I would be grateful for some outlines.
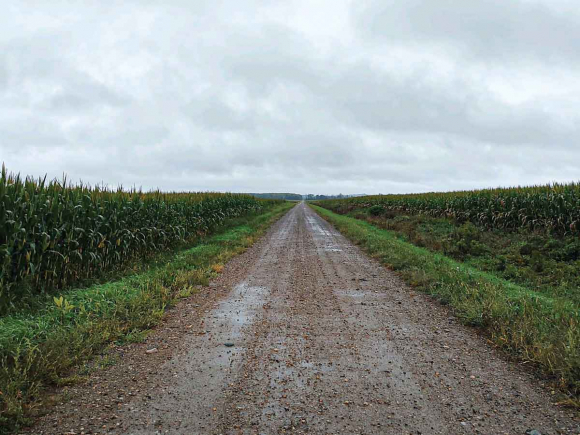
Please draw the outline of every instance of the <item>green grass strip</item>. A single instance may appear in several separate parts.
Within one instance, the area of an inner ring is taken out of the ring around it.
[[[567,300],[547,297],[423,248],[415,246],[398,238],[395,233],[378,228],[366,222],[350,217],[339,215],[320,207],[310,205],[318,214],[332,224],[344,235],[387,266],[398,272],[405,281],[418,289],[434,296],[443,303],[452,306],[456,314],[464,323],[480,327],[487,331],[492,341],[511,352],[521,360],[535,363],[546,373],[555,377],[563,389],[576,396],[580,393],[580,311],[577,305]]]
[[[179,298],[192,294],[198,285],[205,285],[218,274],[226,261],[248,248],[276,220],[288,211],[295,203],[285,203],[274,206],[262,214],[235,219],[219,233],[205,240],[201,244],[174,254],[161,257],[167,262],[112,282],[69,291],[53,299],[43,308],[28,312],[22,312],[0,318],[0,433],[14,429],[26,422],[26,408],[42,393],[42,386],[56,381],[72,367],[76,366],[104,348],[107,344],[147,329],[159,323],[167,307],[172,305]]]

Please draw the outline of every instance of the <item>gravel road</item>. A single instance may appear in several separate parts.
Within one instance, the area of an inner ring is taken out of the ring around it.
[[[260,242],[227,265],[222,275],[205,290],[171,311],[166,322],[144,343],[119,350],[117,365],[93,375],[88,383],[69,389],[70,400],[62,401],[31,430],[35,433],[244,434],[310,433],[317,434],[522,434],[535,429],[541,434],[580,433],[578,415],[553,404],[550,389],[528,371],[507,360],[472,329],[460,325],[446,308],[409,288],[393,274],[358,249],[301,202],[276,224]]]

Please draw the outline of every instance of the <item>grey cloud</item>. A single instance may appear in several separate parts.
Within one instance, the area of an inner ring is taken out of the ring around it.
[[[4,117],[0,117],[0,152],[7,149],[22,150],[28,150],[32,147],[48,148],[62,145],[68,142],[64,137],[62,130],[50,120],[46,120],[40,119],[36,116],[23,111],[14,116],[6,116],[5,111],[1,110],[0,114],[4,113]],[[0,153],[0,161],[2,158],[4,153]]]
[[[247,111],[236,110],[228,105],[217,95],[208,95],[208,96],[192,99],[185,107],[185,111],[191,118],[192,122],[202,125],[209,130],[216,131],[247,130],[255,128],[256,121],[255,114]]]
[[[41,107],[47,111],[80,113],[78,111],[84,111],[105,106],[113,107],[127,105],[130,100],[126,97],[113,91],[100,83],[77,76],[72,80],[67,82],[65,86],[56,92],[41,103]]]
[[[409,131],[454,134],[477,140],[502,144],[542,143],[549,142],[555,145],[569,145],[574,138],[580,136],[577,126],[566,126],[558,124],[558,113],[545,112],[535,100],[530,103],[514,107],[499,101],[467,81],[455,83],[451,86],[441,83],[437,86],[425,82],[424,77],[412,75],[403,80],[371,70],[365,65],[347,71],[327,92],[327,96],[332,102],[328,105],[339,112],[342,119],[348,119],[364,127],[372,129]],[[460,85],[460,92],[452,86]]]
[[[9,77],[7,65],[5,59],[0,59],[0,92],[4,92],[6,89],[8,85],[8,77]]]
[[[120,91],[110,88],[85,72],[63,55],[61,47],[64,42],[61,35],[55,35],[51,32],[40,37],[18,39],[0,46],[5,65],[10,65],[5,69],[7,88],[6,100],[13,106],[28,107],[34,106],[40,112],[44,111],[43,117],[52,117],[59,115],[81,116],[92,110],[97,110],[106,107],[119,107],[129,103],[131,99]]]
[[[359,128],[453,134],[483,141],[503,144],[542,143],[548,141],[555,146],[567,146],[579,136],[578,126],[574,125],[565,125],[559,122],[560,113],[543,110],[538,101],[534,101],[514,107],[500,101],[464,77],[460,77],[449,83],[431,83],[426,71],[413,72],[402,78],[392,73],[374,69],[368,62],[360,61],[354,64],[337,65],[331,62],[326,63],[314,60],[308,63],[288,60],[282,55],[284,61],[279,63],[273,61],[265,67],[260,61],[253,63],[249,60],[242,60],[244,74],[236,76],[238,80],[254,77],[261,77],[262,89],[272,89],[275,83],[291,82],[308,94],[310,106],[319,106],[319,111],[332,111],[336,120]],[[235,58],[232,70],[239,71]],[[288,68],[286,64],[293,64],[293,69]],[[256,85],[250,82],[249,87]]]
[[[473,0],[456,1],[452,0],[433,1],[429,0],[411,0],[403,2],[395,0],[369,0],[357,3],[358,27],[362,33],[383,38],[383,43],[400,40],[410,43],[444,44],[462,51],[476,59],[490,59],[508,63],[516,63],[526,59],[542,63],[555,62],[566,64],[571,60],[578,61],[580,50],[580,14],[573,10],[559,9],[541,3],[519,0],[512,1],[492,0],[485,1]]]

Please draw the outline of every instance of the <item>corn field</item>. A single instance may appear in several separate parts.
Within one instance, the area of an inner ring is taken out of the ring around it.
[[[82,185],[72,185],[54,180],[22,178],[18,175],[9,174],[3,165],[0,182],[0,312],[24,294],[40,293],[70,285],[79,280],[95,276],[102,271],[112,270],[133,258],[158,252],[178,243],[189,241],[206,234],[227,219],[258,211],[266,202],[246,195],[211,193],[172,193],[113,190]]]
[[[442,193],[409,194],[405,195],[378,195],[336,200],[322,201],[319,205],[340,213],[346,213],[353,210],[374,207],[374,212],[380,214],[381,210],[411,214],[423,214],[431,216],[451,218],[461,222],[469,221],[486,229],[504,229],[513,230],[522,228],[527,230],[548,229],[561,234],[580,234],[580,183],[569,183],[527,187],[503,188]]]

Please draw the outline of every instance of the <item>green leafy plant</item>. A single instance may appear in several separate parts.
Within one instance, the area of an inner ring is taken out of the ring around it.
[[[580,183],[563,184],[555,183],[550,185],[523,187],[502,188],[467,191],[397,195],[384,195],[357,197],[344,199],[326,200],[320,203],[326,208],[342,214],[355,209],[368,209],[369,213],[374,216],[391,211],[403,213],[452,218],[460,222],[469,222],[488,229],[495,228],[516,230],[522,228],[532,230],[543,229],[562,234],[580,234]]]
[[[190,242],[210,232],[226,220],[260,210],[266,202],[248,195],[212,193],[165,193],[154,191],[145,193],[137,190],[126,191],[121,188],[114,190],[99,186],[73,185],[65,181],[25,178],[10,174],[3,165],[0,177],[0,316],[24,298],[69,287],[83,280],[97,276],[103,272],[121,268],[133,259],[151,255],[185,242]]]

